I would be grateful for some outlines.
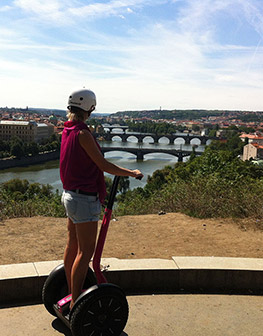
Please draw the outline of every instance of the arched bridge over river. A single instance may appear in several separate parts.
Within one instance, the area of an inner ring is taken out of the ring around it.
[[[220,139],[216,137],[211,137],[199,135],[179,134],[166,135],[162,134],[158,135],[151,133],[115,133],[107,132],[103,133],[94,133],[95,138],[102,138],[106,141],[111,141],[115,137],[119,137],[122,141],[123,142],[127,142],[130,137],[134,137],[138,139],[138,143],[143,143],[144,138],[150,138],[152,139],[154,143],[158,143],[161,138],[165,138],[169,140],[169,144],[174,144],[175,139],[183,139],[185,145],[190,145],[193,139],[197,139],[200,140],[200,144],[202,145],[206,145],[208,140],[216,140]],[[127,127],[123,128],[125,126],[117,128],[116,126],[114,129],[120,129],[124,131],[128,128]]]
[[[95,137],[101,137],[106,141],[112,141],[112,137],[117,137],[121,138],[122,142],[127,142],[128,138],[132,136],[138,139],[138,143],[143,143],[143,140],[147,137],[148,137],[152,138],[154,143],[158,143],[161,138],[166,138],[169,140],[169,144],[174,144],[175,139],[176,139],[180,138],[184,140],[184,145],[189,145],[193,139],[199,139],[201,145],[206,145],[208,140],[219,139],[217,138],[212,138],[207,136],[195,135],[155,135],[150,133],[148,134],[138,134],[126,133],[122,134],[116,133],[107,133],[103,134],[95,133]]]
[[[145,148],[141,148],[121,147],[104,147],[105,146],[101,147],[101,150],[104,155],[106,152],[113,151],[123,151],[131,153],[137,156],[137,160],[142,160],[144,159],[144,155],[151,153],[164,153],[172,155],[178,158],[178,162],[182,162],[184,157],[190,156],[193,151],[190,151],[178,149],[169,149]],[[197,155],[200,155],[204,153],[200,151],[199,151],[197,151],[193,152]]]

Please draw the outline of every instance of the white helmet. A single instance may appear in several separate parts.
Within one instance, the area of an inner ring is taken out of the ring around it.
[[[87,112],[91,110],[93,108],[94,111],[96,104],[96,97],[93,91],[85,89],[81,89],[81,90],[74,91],[69,97],[68,102],[68,107],[73,106],[74,106],[78,107]]]

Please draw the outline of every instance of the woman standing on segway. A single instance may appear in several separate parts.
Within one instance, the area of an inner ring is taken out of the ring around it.
[[[62,136],[60,159],[60,175],[64,190],[62,196],[62,202],[65,208],[67,216],[68,239],[64,254],[64,264],[67,280],[69,290],[72,294],[72,300],[70,306],[72,308],[76,300],[81,293],[82,287],[87,273],[90,260],[94,252],[96,241],[98,222],[102,204],[106,195],[106,190],[103,172],[121,176],[130,176],[136,178],[144,176],[139,170],[131,170],[112,164],[103,157],[98,144],[92,135],[85,123],[96,106],[96,96],[91,90],[81,89],[72,93],[69,97],[68,102],[68,120],[64,125]]]

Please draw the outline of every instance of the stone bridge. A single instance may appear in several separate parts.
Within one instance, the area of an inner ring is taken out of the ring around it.
[[[102,127],[105,129],[109,129],[110,131],[110,132],[114,129],[121,129],[124,133],[127,129],[128,130],[129,127],[127,126],[116,125],[102,124]]]
[[[169,144],[174,144],[175,139],[179,139],[180,138],[184,140],[184,145],[189,145],[193,139],[199,139],[201,145],[206,145],[208,140],[218,140],[218,138],[216,137],[212,137],[197,135],[188,135],[190,134],[183,135],[177,134],[179,135],[173,134],[175,135],[156,135],[151,133],[147,134],[147,133],[142,134],[122,133],[124,134],[114,133],[108,133],[110,132],[102,134],[98,133],[94,133],[95,138],[102,138],[106,141],[112,141],[113,136],[114,137],[119,137],[122,141],[123,142],[127,142],[127,141],[129,137],[133,137],[137,138],[138,142],[139,143],[143,143],[143,140],[147,137],[153,138],[152,139],[154,143],[158,143],[161,138],[165,138],[169,140]]]
[[[189,151],[178,149],[171,149],[143,148],[120,147],[103,147],[105,146],[101,147],[101,150],[103,154],[110,151],[123,151],[128,152],[134,154],[137,158],[137,162],[138,160],[142,160],[144,159],[144,155],[151,153],[164,153],[172,155],[178,158],[178,162],[182,162],[184,157],[190,156],[193,151]],[[204,153],[200,151],[195,151],[196,156],[197,155],[201,155]]]

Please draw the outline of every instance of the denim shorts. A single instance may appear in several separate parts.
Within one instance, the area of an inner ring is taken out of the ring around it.
[[[74,192],[63,190],[61,201],[65,208],[67,217],[71,219],[73,223],[81,223],[85,222],[98,221],[101,211],[101,204],[97,196],[92,196],[88,195],[78,194]]]

